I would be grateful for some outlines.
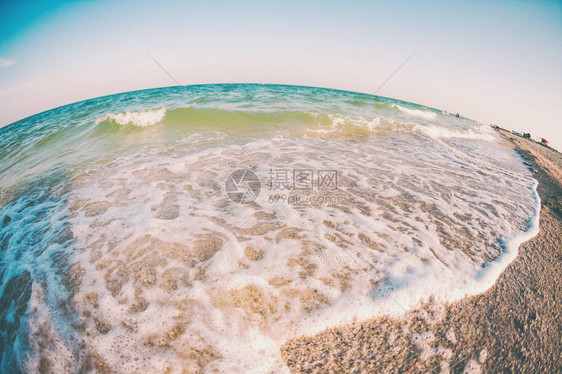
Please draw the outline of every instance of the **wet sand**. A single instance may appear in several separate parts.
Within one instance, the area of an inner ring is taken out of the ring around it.
[[[534,177],[539,181],[538,192],[541,198],[540,234],[520,246],[518,256],[506,269],[492,288],[482,294],[464,298],[457,302],[445,304],[431,300],[399,317],[378,317],[365,322],[330,329],[312,337],[302,337],[288,341],[281,348],[282,356],[292,372],[318,373],[331,372],[359,373],[416,372],[450,372],[555,373],[562,371],[562,154],[531,141],[501,131],[507,145],[516,149],[534,171]]]

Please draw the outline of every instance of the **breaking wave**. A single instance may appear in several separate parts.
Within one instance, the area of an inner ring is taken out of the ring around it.
[[[432,120],[436,118],[438,114],[434,112],[408,108],[401,106],[397,104],[392,104],[391,106],[408,115],[416,117],[423,118],[427,120]]]
[[[97,367],[112,372],[288,372],[278,349],[287,339],[382,314],[399,313],[425,299],[454,300],[489,288],[516,253],[518,243],[536,233],[540,207],[535,182],[513,151],[503,146],[489,127],[415,104],[361,94],[314,88],[268,85],[207,85],[156,89],[103,97],[51,110],[0,130],[0,347],[2,372],[32,371],[85,372]],[[261,191],[253,202],[241,205],[230,198],[225,184],[233,171],[250,169],[261,181]],[[309,172],[311,189],[294,188],[296,171]],[[321,173],[331,172],[336,188],[320,187]]]
[[[104,116],[96,120],[97,124],[108,121],[112,121],[120,125],[133,125],[139,127],[147,127],[158,123],[171,128],[203,132],[225,128],[239,134],[260,132],[285,133],[293,135],[304,135],[318,137],[333,135],[344,137],[365,137],[381,135],[392,133],[414,133],[438,139],[459,138],[489,140],[495,140],[494,132],[487,126],[481,125],[466,126],[462,128],[442,125],[419,123],[394,119],[389,116],[347,116],[335,113],[323,113],[296,111],[266,111],[230,110],[212,107],[198,108],[189,106],[171,109],[162,108],[153,110],[110,114]],[[411,110],[418,116],[425,118],[435,118],[436,113]],[[407,108],[399,107],[403,110],[411,111]]]
[[[120,125],[131,125],[141,127],[146,127],[154,125],[160,122],[164,117],[166,113],[166,108],[160,108],[158,109],[128,112],[123,113],[109,114],[99,118],[96,121],[97,124],[106,121],[113,121]]]

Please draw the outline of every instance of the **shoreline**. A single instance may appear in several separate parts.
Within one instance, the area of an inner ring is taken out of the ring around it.
[[[448,372],[562,372],[562,326],[559,321],[562,316],[562,266],[562,208],[562,155],[556,151],[500,130],[506,145],[516,150],[534,171],[533,177],[539,182],[537,189],[541,202],[539,234],[520,245],[516,257],[501,274],[494,285],[483,293],[466,297],[456,302],[442,303],[431,300],[399,317],[376,317],[364,322],[332,328],[311,337],[301,337],[289,340],[281,348],[282,357],[292,372]]]

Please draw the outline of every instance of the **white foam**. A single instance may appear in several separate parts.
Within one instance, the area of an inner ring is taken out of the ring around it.
[[[330,121],[329,125],[317,128],[309,129],[307,133],[314,134],[323,134],[329,136],[342,129],[355,126],[364,130],[368,130],[369,134],[374,136],[391,132],[396,133],[407,133],[411,132],[425,135],[435,139],[450,139],[454,138],[492,141],[497,140],[496,134],[489,126],[481,125],[473,125],[462,128],[455,128],[450,126],[434,124],[423,124],[405,121],[401,121],[387,117],[348,117],[338,114],[328,114]],[[429,114],[436,114],[432,112]]]
[[[146,127],[151,126],[160,122],[164,117],[166,113],[166,108],[159,108],[150,110],[136,111],[121,113],[109,114],[103,117],[98,118],[96,121],[97,124],[104,121],[108,120],[112,120],[121,125],[132,125],[140,127]]]
[[[278,349],[286,339],[302,334],[313,334],[333,326],[384,314],[399,314],[431,296],[439,300],[455,300],[490,287],[514,256],[512,250],[482,270],[497,240],[504,236],[511,248],[535,233],[538,221],[528,228],[523,217],[537,216],[538,202],[531,201],[537,184],[508,163],[497,173],[500,162],[454,151],[446,144],[410,135],[396,142],[390,138],[372,139],[358,146],[354,141],[343,141],[317,158],[307,159],[306,154],[321,139],[268,139],[245,144],[247,154],[240,156],[237,146],[219,147],[193,153],[172,148],[168,157],[164,149],[147,150],[115,160],[72,194],[75,200],[107,201],[112,207],[97,216],[88,216],[82,211],[72,219],[74,235],[81,252],[76,256],[86,269],[78,304],[88,292],[101,292],[105,272],[98,269],[105,260],[118,267],[112,272],[125,277],[117,297],[104,292],[97,314],[114,326],[106,335],[89,329],[89,344],[99,350],[115,370],[135,370],[128,364],[140,359],[146,369],[160,367],[169,361],[175,369],[185,365],[185,360],[174,353],[185,344],[208,344],[220,357],[205,365],[205,371],[252,372],[285,371]],[[223,185],[230,171],[250,166],[265,180],[271,168],[309,168],[317,170],[340,170],[341,197],[355,196],[334,206],[295,206],[269,203],[270,192],[264,190],[255,202],[260,206],[234,204],[226,198]],[[157,285],[140,287],[149,307],[144,312],[128,313],[128,308],[135,304],[135,293],[140,283],[132,281],[136,259],[123,255],[131,250],[142,252],[146,234],[165,243],[176,242],[192,248],[199,235],[210,234],[224,243],[217,254],[191,267],[155,247],[145,254],[165,259],[155,268]],[[265,299],[258,299],[265,315],[234,304],[231,294],[249,286],[258,288]],[[166,350],[156,350],[144,344],[151,335],[161,335],[179,322],[185,323],[185,332]],[[161,286],[163,272],[178,267],[192,282],[172,293]],[[156,218],[172,192],[180,214],[174,220]],[[470,139],[471,150],[480,146],[498,155],[502,163],[512,150]],[[265,222],[255,212],[271,215],[278,227],[255,233],[243,231]],[[462,241],[467,232],[474,236],[468,244],[471,255],[446,242]],[[247,246],[263,250],[263,259],[253,262],[244,256]],[[90,264],[93,245],[104,242],[100,259]],[[371,249],[359,237],[361,233],[380,246],[380,251]],[[285,227],[296,230],[296,236],[276,239]],[[111,354],[116,345],[127,354],[127,361]],[[121,320],[137,326],[134,332],[120,326]],[[287,285],[275,286],[269,282],[276,278],[288,281]],[[125,187],[129,192],[127,198],[113,198]],[[309,297],[312,307],[307,311],[303,297]],[[391,198],[399,199],[388,208],[383,204]],[[177,309],[177,303],[189,303],[187,310]],[[206,278],[196,280],[202,270]]]
[[[416,130],[429,136],[435,138],[454,138],[477,139],[491,141],[496,139],[494,132],[487,126],[482,125],[478,126],[472,126],[466,129],[456,129],[448,127],[433,125],[415,125]]]
[[[395,105],[395,111],[380,105],[362,107],[361,115],[345,116],[338,98],[302,104],[302,96],[286,101],[254,96],[250,104],[233,90],[237,99],[225,104],[213,102],[212,95],[205,95],[210,105],[238,110],[288,111],[287,105],[320,112],[316,126],[307,115],[302,123],[294,119],[252,133],[252,127],[234,126],[228,136],[214,125],[209,131],[165,122],[166,108],[182,106],[190,97],[164,93],[157,109],[137,111],[143,92],[135,103],[116,101],[108,113],[95,122],[144,127],[162,123],[148,130],[122,132],[91,138],[91,157],[64,166],[63,180],[71,179],[71,192],[53,188],[52,199],[36,201],[47,188],[5,205],[0,213],[2,239],[10,235],[8,249],[1,252],[5,269],[2,287],[13,277],[25,271],[32,273],[33,289],[29,314],[21,317],[21,338],[26,332],[33,351],[42,348],[41,331],[57,342],[49,347],[48,357],[65,357],[53,367],[60,371],[72,371],[86,355],[100,357],[115,372],[159,371],[287,372],[278,348],[289,338],[384,314],[400,314],[430,297],[451,301],[488,289],[516,255],[518,245],[538,231],[539,202],[535,182],[510,150],[499,145],[492,130],[431,112]],[[266,181],[271,170],[338,170],[337,191],[269,191]],[[250,168],[262,178],[262,192],[253,204],[239,205],[228,199],[224,184],[232,170]],[[275,194],[321,195],[336,200],[299,206],[269,199]],[[448,356],[447,350],[432,350],[428,334],[418,336],[425,355]],[[10,306],[3,315],[8,322],[17,320],[16,309]],[[30,372],[38,367],[39,354],[28,356]],[[72,294],[69,279],[82,281]],[[231,136],[244,143],[244,152],[232,142]],[[15,345],[24,363],[28,352]],[[148,102],[160,100],[151,91]],[[342,127],[341,136],[330,136]],[[89,127],[93,117],[84,117]]]
[[[438,114],[434,112],[421,110],[417,109],[412,109],[401,106],[397,104],[392,104],[391,106],[395,108],[408,115],[428,120],[432,120],[436,118]]]
[[[531,239],[539,233],[540,229],[540,218],[541,200],[537,190],[538,184],[535,180],[532,188],[533,194],[533,198],[535,202],[535,214],[528,220],[528,226],[526,230],[514,233],[501,239],[504,245],[504,250],[502,254],[486,265],[479,271],[475,277],[478,281],[477,286],[473,288],[472,293],[480,293],[485,291],[491,287],[499,277],[503,271],[517,256],[520,245],[525,242]]]

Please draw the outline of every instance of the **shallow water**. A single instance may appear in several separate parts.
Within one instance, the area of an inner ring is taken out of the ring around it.
[[[2,371],[87,370],[103,364],[116,372],[197,370],[239,372],[285,371],[278,349],[287,338],[386,313],[399,313],[432,296],[442,300],[453,300],[488,289],[515,254],[520,239],[536,232],[539,206],[535,183],[515,152],[502,146],[496,134],[487,126],[423,106],[363,94],[315,88],[268,85],[209,85],[156,89],[109,96],[54,109],[0,129],[0,239],[2,271],[0,281]],[[259,193],[256,198],[255,181],[241,181],[240,190],[251,195],[232,193],[229,175],[236,170],[251,170],[258,179]]]

